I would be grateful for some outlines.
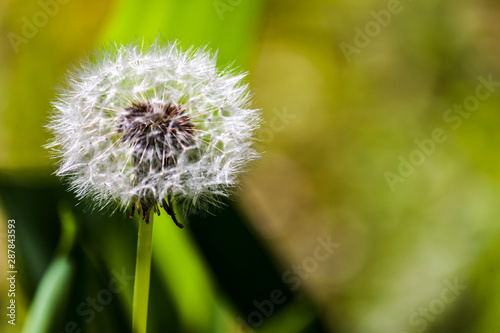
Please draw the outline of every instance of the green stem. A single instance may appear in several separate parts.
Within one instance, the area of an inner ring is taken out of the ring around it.
[[[139,226],[137,250],[135,276],[134,284],[133,307],[133,317],[132,324],[134,333],[146,333],[147,324],[148,304],[149,295],[150,275],[152,244],[152,235],[154,211],[155,210],[151,209],[149,224],[142,220],[139,221]]]

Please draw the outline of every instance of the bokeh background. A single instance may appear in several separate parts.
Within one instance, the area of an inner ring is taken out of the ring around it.
[[[258,0],[88,0],[0,1],[0,285],[0,332],[129,332],[136,242],[137,222],[121,215],[89,210],[87,203],[78,203],[60,180],[51,175],[56,168],[43,146],[51,136],[44,128],[56,88],[68,68],[101,44],[147,39],[178,40],[184,49],[206,45],[218,52],[218,64],[247,71],[256,107],[261,108],[265,122],[257,136],[263,156],[245,178],[240,195],[213,216],[193,213],[183,218],[188,227],[180,231],[164,214],[155,221],[149,332],[324,332],[357,333],[469,332],[488,333],[500,331],[500,174],[498,145],[500,141],[500,2],[491,0],[418,1]],[[7,220],[16,219],[16,326],[7,324]]]

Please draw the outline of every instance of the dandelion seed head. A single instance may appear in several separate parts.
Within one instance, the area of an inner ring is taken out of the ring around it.
[[[158,41],[148,47],[140,44],[116,45],[97,53],[94,59],[88,59],[68,74],[65,88],[61,89],[57,98],[49,128],[54,134],[54,139],[48,145],[60,159],[58,175],[68,177],[70,185],[79,198],[90,197],[101,208],[117,203],[124,208],[132,207],[138,210],[146,221],[151,208],[159,213],[158,204],[172,215],[171,200],[181,201],[186,210],[191,206],[208,207],[217,203],[217,196],[228,196],[237,185],[241,173],[258,155],[253,148],[253,135],[260,122],[260,111],[251,108],[248,86],[242,82],[245,75],[228,70],[217,70],[216,57],[204,49],[182,52],[175,43],[163,44]]]

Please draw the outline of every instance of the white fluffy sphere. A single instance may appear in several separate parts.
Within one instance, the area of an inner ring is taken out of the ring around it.
[[[172,215],[171,200],[181,201],[185,207],[212,204],[219,195],[228,195],[238,182],[239,175],[249,163],[259,156],[253,148],[253,134],[260,122],[260,112],[250,107],[248,86],[241,82],[245,75],[216,69],[216,58],[205,50],[180,51],[176,43],[164,45],[158,42],[148,46],[136,44],[116,45],[97,53],[95,57],[86,61],[69,73],[66,87],[61,89],[57,99],[53,104],[55,109],[49,127],[55,137],[49,146],[61,160],[57,175],[67,176],[78,197],[91,197],[100,208],[116,202],[125,208],[137,208],[146,221],[152,208],[158,212],[158,203]]]

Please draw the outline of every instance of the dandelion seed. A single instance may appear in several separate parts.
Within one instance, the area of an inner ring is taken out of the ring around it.
[[[242,81],[244,74],[236,74],[229,70],[218,71],[216,67],[216,58],[204,49],[182,52],[175,43],[163,45],[159,41],[149,46],[136,44],[114,46],[98,53],[95,60],[87,60],[69,74],[66,88],[61,89],[57,100],[53,103],[55,111],[49,125],[55,136],[49,146],[61,160],[57,175],[68,177],[72,188],[80,198],[91,197],[101,209],[117,202],[121,207],[131,209],[131,217],[137,212],[147,223],[151,210],[160,215],[159,205],[167,212],[178,226],[182,227],[175,217],[173,202],[179,202],[185,210],[201,205],[205,207],[217,204],[217,196],[228,196],[238,184],[239,175],[251,161],[259,156],[254,149],[252,136],[260,121],[259,111],[250,107],[248,87]]]

